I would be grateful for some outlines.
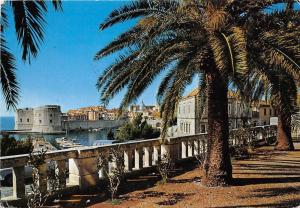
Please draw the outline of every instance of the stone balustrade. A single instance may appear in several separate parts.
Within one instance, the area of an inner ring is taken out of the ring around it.
[[[64,174],[68,168],[69,173],[64,177],[59,179],[62,186],[65,187],[75,186],[83,190],[96,185],[101,180],[105,179],[107,173],[113,164],[107,164],[99,171],[97,166],[100,153],[103,155],[108,155],[111,148],[121,147],[124,152],[124,162],[126,173],[129,174],[134,172],[138,174],[142,170],[156,166],[161,155],[168,155],[175,163],[187,159],[192,158],[196,155],[200,155],[205,156],[207,148],[207,134],[192,135],[168,138],[163,140],[159,138],[155,139],[142,140],[95,147],[83,147],[74,149],[60,150],[46,153],[45,158],[46,163],[39,166],[40,176],[39,181],[39,185],[42,191],[46,192],[48,188],[47,177],[47,163],[55,161],[56,166],[59,174]],[[24,167],[27,165],[29,155],[19,155],[0,157],[0,165],[1,169],[8,168],[12,168],[13,178],[13,196],[9,197],[9,200],[25,199]],[[251,135],[248,141],[259,139],[276,135],[276,129],[272,126],[256,127],[251,129]],[[235,145],[240,144],[241,138],[245,136],[245,132],[238,130],[232,130],[230,140],[230,145]],[[2,200],[8,200],[8,198],[2,198]]]

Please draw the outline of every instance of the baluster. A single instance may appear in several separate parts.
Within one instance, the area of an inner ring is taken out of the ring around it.
[[[170,151],[170,147],[171,145],[162,144],[161,147],[161,157],[164,156],[168,157],[169,159],[171,156]]]
[[[42,193],[46,193],[47,191],[47,163],[44,163],[38,166],[38,182],[39,188]]]
[[[153,146],[153,165],[157,165],[159,160],[160,148],[160,146]]]
[[[199,140],[198,139],[194,141],[194,155],[199,155]]]
[[[205,153],[203,151],[204,142],[205,141],[201,140],[199,142],[199,153],[201,154]]]
[[[149,167],[152,166],[152,148],[150,147],[145,147],[144,150],[145,154],[144,157],[145,161],[144,159],[144,165],[145,167]]]
[[[124,151],[124,159],[125,167],[125,171],[132,171],[133,165],[133,158],[132,149],[128,149]]]
[[[65,188],[66,186],[66,161],[64,160],[58,160],[60,161],[56,161],[56,168],[55,168],[59,179],[59,183],[62,188]]]
[[[16,198],[24,198],[25,196],[25,175],[24,166],[20,166],[22,167],[14,167],[12,168],[13,176],[13,196]]]
[[[189,140],[188,143],[188,157],[192,157],[193,155],[193,151],[194,147],[193,144],[194,144],[193,140]]]
[[[207,140],[203,140],[203,148],[202,146],[203,150],[203,154],[206,155],[207,153]]]
[[[109,162],[106,160],[105,160],[102,165],[102,166],[99,171],[98,176],[99,174],[100,178],[107,178],[109,173]],[[102,157],[107,158],[109,157],[109,153],[107,150],[103,151],[102,156]]]
[[[185,158],[187,158],[187,141],[182,141],[181,144],[182,144],[181,153],[182,153],[181,157],[184,159]]]
[[[143,157],[143,150],[142,148],[138,148],[136,149],[135,150],[135,169],[137,170],[142,169],[143,165],[143,159],[142,161]]]

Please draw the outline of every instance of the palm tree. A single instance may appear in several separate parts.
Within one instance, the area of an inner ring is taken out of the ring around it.
[[[247,70],[246,51],[246,45],[243,30],[234,25],[229,13],[224,9],[227,5],[223,2],[211,3],[202,3],[198,1],[185,1],[181,3],[177,1],[160,1],[156,3],[150,3],[146,1],[140,1],[129,4],[118,10],[113,11],[106,21],[101,25],[102,29],[131,18],[143,17],[134,27],[120,36],[106,47],[97,53],[95,59],[99,59],[120,50],[127,49],[127,51],[108,68],[98,80],[98,87],[101,91],[102,102],[106,103],[123,88],[127,87],[127,92],[120,106],[122,108],[135,101],[138,97],[160,72],[164,70],[169,71],[160,84],[158,92],[158,100],[161,105],[161,109],[166,131],[166,122],[173,117],[176,104],[184,92],[185,88],[197,74],[200,78],[201,86],[207,86],[209,139],[209,149],[206,164],[206,173],[202,183],[208,186],[228,185],[232,178],[232,169],[228,144],[228,121],[227,102],[228,80],[232,79],[232,72],[238,73]]]
[[[204,167],[205,173],[202,183],[208,186],[217,186],[229,184],[232,178],[232,169],[228,144],[228,124],[227,99],[228,83],[238,81],[248,70],[246,32],[241,25],[254,14],[277,1],[198,1],[180,1],[139,1],[131,3],[117,10],[113,11],[99,28],[104,29],[120,22],[135,18],[141,18],[135,26],[121,35],[96,54],[96,60],[116,52],[125,51],[111,66],[106,69],[98,81],[97,86],[101,93],[101,100],[105,104],[116,94],[125,88],[126,93],[120,105],[121,109],[134,102],[163,70],[168,72],[160,84],[157,96],[160,104],[164,123],[164,130],[166,130],[166,121],[173,117],[176,105],[183,94],[185,88],[195,76],[199,77],[200,86],[206,86],[208,105],[208,153]]]
[[[16,69],[14,56],[9,51],[7,47],[4,35],[4,31],[8,26],[7,17],[6,13],[7,7],[10,7],[12,10],[15,26],[15,30],[17,35],[17,39],[22,49],[22,59],[25,63],[25,61],[31,62],[31,57],[36,58],[40,45],[43,41],[44,37],[44,27],[46,22],[44,16],[47,11],[47,4],[43,1],[32,0],[32,1],[23,0],[21,1],[14,1],[6,2],[1,8],[1,66],[0,77],[2,89],[2,92],[4,96],[7,108],[8,109],[15,108],[18,102],[19,96],[19,87],[17,79],[15,73]],[[57,10],[62,10],[62,4],[61,0],[52,0],[52,3],[56,11]]]
[[[278,116],[277,141],[276,149],[281,150],[294,150],[291,134],[291,114],[295,111],[297,91],[297,79],[299,82],[300,76],[300,44],[299,40],[300,34],[300,11],[289,10],[287,16],[286,11],[276,12],[256,17],[261,20],[254,24],[250,23],[250,28],[248,29],[249,35],[252,41],[248,41],[249,60],[252,67],[250,78],[256,84],[251,84],[254,91],[253,97],[261,97],[263,93],[271,97],[273,105],[277,108]],[[244,85],[245,88],[252,89],[248,85]],[[252,97],[248,93],[247,97]],[[287,8],[291,7],[288,3]],[[267,89],[265,91],[261,89]]]

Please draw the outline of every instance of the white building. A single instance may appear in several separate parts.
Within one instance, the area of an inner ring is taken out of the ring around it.
[[[19,109],[16,111],[15,120],[15,130],[23,130],[35,132],[46,133],[53,133],[61,131],[62,127],[61,119],[62,115],[61,111],[60,106],[56,105],[45,105],[47,106],[43,106],[35,108],[29,108]]]
[[[198,89],[194,89],[194,90],[190,92],[187,96],[182,99],[179,103],[177,111],[177,135],[190,135],[199,133],[203,133],[207,132],[208,121],[207,120],[207,105],[203,108],[201,99],[202,99]],[[231,129],[241,127],[243,122],[243,118],[251,118],[251,109],[247,108],[242,103],[238,96],[233,92],[229,90],[228,97],[228,108],[229,124]]]
[[[18,130],[31,130],[33,126],[33,108],[26,108],[22,109],[17,109],[15,117],[15,129]]]

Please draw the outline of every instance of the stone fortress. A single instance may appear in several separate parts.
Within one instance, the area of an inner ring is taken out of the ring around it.
[[[66,131],[81,130],[97,130],[109,128],[115,128],[119,127],[125,123],[127,119],[119,119],[115,118],[106,120],[107,119],[93,120],[83,120],[79,118],[75,117],[68,113],[66,114],[62,114],[60,105],[47,105],[34,108],[29,108],[17,109],[15,116],[15,130],[17,131],[37,133],[53,134],[54,133],[62,133]]]
[[[56,105],[47,105],[43,106],[34,108],[27,108],[19,109],[16,111],[15,120],[15,130],[31,131],[32,132],[50,133],[61,132],[62,130],[61,114],[61,110],[60,106]]]

